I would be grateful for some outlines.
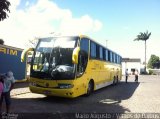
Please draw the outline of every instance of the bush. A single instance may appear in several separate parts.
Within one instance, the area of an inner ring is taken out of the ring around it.
[[[153,71],[151,70],[149,70],[149,75],[152,75],[153,73]]]

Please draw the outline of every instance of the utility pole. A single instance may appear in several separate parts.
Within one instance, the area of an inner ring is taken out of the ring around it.
[[[106,40],[106,47],[107,49],[108,41],[108,40]]]

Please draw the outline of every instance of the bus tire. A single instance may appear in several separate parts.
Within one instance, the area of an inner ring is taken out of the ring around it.
[[[87,93],[86,94],[87,96],[91,95],[92,91],[93,93],[94,88],[94,84],[92,80],[90,80],[88,84]]]

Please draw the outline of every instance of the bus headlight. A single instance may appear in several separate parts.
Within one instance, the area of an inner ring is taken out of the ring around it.
[[[58,84],[58,86],[60,89],[64,89],[73,88],[75,86],[71,84]]]

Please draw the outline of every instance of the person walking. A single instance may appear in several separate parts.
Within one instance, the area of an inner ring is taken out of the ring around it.
[[[137,69],[135,71],[135,82],[138,82],[138,77],[139,73]]]
[[[128,79],[129,74],[128,73],[128,69],[126,69],[125,74],[125,78],[126,84]]]
[[[5,99],[6,105],[6,113],[9,113],[10,112],[11,100],[10,92],[13,88],[15,81],[13,74],[14,73],[10,71],[8,72],[7,73],[4,78],[3,81],[4,81],[3,86],[3,90],[0,100],[0,111],[1,111],[3,100],[4,99]]]

